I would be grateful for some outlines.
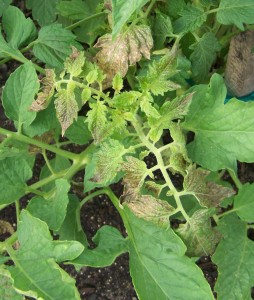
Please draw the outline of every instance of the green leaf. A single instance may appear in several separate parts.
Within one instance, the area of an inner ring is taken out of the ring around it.
[[[254,201],[253,197],[254,193],[254,184],[251,184],[247,183],[240,188],[238,194],[234,198],[234,209],[233,209],[241,219],[242,220],[248,222],[254,222]]]
[[[107,112],[107,107],[100,101],[95,102],[97,103],[89,103],[90,108],[91,108],[87,114],[87,118],[86,122],[88,123],[88,128],[90,131],[94,139],[94,143],[97,144],[103,140],[106,136],[109,131],[109,129],[107,125],[108,123],[106,114]]]
[[[204,81],[207,77],[213,63],[216,57],[216,52],[220,50],[221,48],[219,42],[215,36],[212,32],[208,32],[203,35],[196,43],[192,44],[190,48],[190,49],[194,50],[190,57],[192,64],[192,70],[193,76],[196,80],[200,81]]]
[[[59,235],[59,239],[62,240],[66,240],[71,241],[73,240],[78,241],[84,245],[84,246],[88,246],[88,242],[85,234],[82,228],[80,221],[80,200],[75,195],[71,194],[69,196],[69,200],[70,200],[68,204],[66,216],[63,222],[61,227],[57,232]]]
[[[9,157],[11,158],[5,158],[4,160],[0,160],[0,190],[5,192],[0,194],[0,204],[8,204],[13,202],[17,200],[25,194],[26,186],[26,181],[32,177],[32,172],[31,168],[26,160],[21,158]]]
[[[76,121],[74,121],[72,125],[69,127],[65,133],[65,136],[72,142],[81,145],[87,144],[92,138],[90,131],[88,129],[88,125],[89,124],[85,123],[86,118],[84,117],[78,117]]]
[[[21,62],[24,63],[28,61],[22,54],[19,50],[13,48],[5,41],[3,36],[0,30],[0,57],[6,58],[7,57],[11,57],[16,60]]]
[[[13,6],[9,6],[4,12],[2,17],[3,27],[4,30],[6,34],[6,39],[9,45],[15,49],[17,49],[27,44],[35,39],[37,34],[36,28],[31,19],[29,18],[25,18],[24,14],[18,8]]]
[[[151,117],[155,119],[159,119],[161,116],[158,111],[153,105],[153,98],[150,93],[146,92],[144,93],[143,93],[140,99],[140,106],[141,110],[145,113],[147,117]]]
[[[2,0],[0,3],[0,18],[4,12],[9,6],[12,2],[12,0]]]
[[[74,88],[70,88],[59,90],[59,91],[56,96],[55,102],[56,114],[62,128],[62,136],[63,136],[65,132],[74,121],[75,120],[77,120],[78,114],[78,110],[79,110],[77,102],[75,98]]]
[[[251,300],[251,289],[254,285],[254,242],[247,237],[247,225],[236,217],[235,215],[230,215],[225,217],[220,221],[219,228],[224,237],[218,246],[215,253],[212,258],[213,262],[218,266],[219,275],[215,287],[218,297],[218,299],[225,300],[232,299],[236,300],[241,299]]]
[[[165,9],[163,6],[163,12],[164,10],[166,14],[173,18],[177,18],[179,15],[179,14],[183,9],[186,5],[185,0],[169,0],[171,1],[166,1],[165,5]]]
[[[0,290],[1,300],[24,300],[24,297],[16,292],[14,288],[13,287],[13,279],[12,279],[10,274],[7,269],[4,269],[4,268],[0,266]]]
[[[85,249],[81,255],[76,259],[72,263],[77,266],[103,267],[110,266],[115,260],[119,255],[128,251],[127,242],[116,228],[108,225],[101,227],[93,238],[93,242],[98,246],[93,250]]]
[[[63,68],[63,64],[65,60],[71,53],[71,45],[80,47],[75,40],[75,36],[69,30],[65,29],[59,24],[53,24],[45,26],[39,31],[39,35],[33,48],[34,55],[39,59],[51,67],[56,68]]]
[[[244,24],[242,23],[249,24],[253,24],[254,4],[253,0],[221,0],[218,9],[216,17],[218,22],[225,25],[236,25],[239,29],[243,31],[244,29]]]
[[[88,9],[87,1],[85,2],[81,0],[72,0],[70,1],[60,1],[56,6],[57,10],[61,16],[65,17],[71,20],[74,20],[83,19],[89,16],[90,11]]]
[[[80,75],[80,74],[85,63],[84,51],[79,51],[74,47],[72,47],[72,54],[68,57],[64,63],[64,68],[70,75],[74,77]]]
[[[222,186],[211,181],[207,181],[206,178],[210,172],[206,170],[199,168],[196,169],[196,165],[191,165],[188,169],[187,175],[185,176],[183,186],[185,191],[193,194],[199,202],[201,206],[210,207],[214,207],[219,206],[220,202],[224,199],[234,195],[234,189]]]
[[[173,33],[173,29],[170,17],[166,15],[159,11],[156,14],[156,16],[153,21],[153,25],[152,28],[153,32],[154,42],[156,49],[162,49],[167,38],[168,37],[170,37]]]
[[[14,280],[14,286],[25,295],[34,297],[35,298],[42,298],[46,300],[58,299],[62,299],[64,294],[65,299],[80,299],[78,292],[75,286],[75,280],[72,278],[55,263],[58,262],[74,259],[80,255],[84,249],[83,245],[78,242],[71,242],[53,241],[46,223],[38,219],[33,217],[25,210],[23,210],[20,215],[20,220],[17,232],[20,248],[15,251],[10,247],[8,247],[8,252],[14,262],[15,267],[9,270]]]
[[[179,228],[176,231],[178,235],[182,238],[187,247],[187,251],[186,254],[192,257],[199,257],[205,255],[209,255],[213,254],[216,247],[220,239],[220,234],[215,228],[211,226],[211,222],[210,218],[215,212],[212,208],[212,210],[205,209],[201,209],[194,212],[188,223],[184,224],[180,224]]]
[[[185,256],[186,247],[178,236],[173,231],[169,225],[166,229],[136,217],[125,207],[126,221],[128,225],[127,230],[129,237],[129,242],[130,270],[134,285],[139,298],[147,300],[160,299],[185,299],[188,294],[188,300],[210,300],[214,299],[212,292],[201,271],[189,258]],[[184,284],[179,284],[179,282],[184,282]]]
[[[226,168],[236,170],[236,161],[249,162],[254,162],[254,121],[252,117],[254,113],[254,102],[245,103],[236,99],[232,99],[226,104],[224,104],[227,92],[222,77],[215,73],[212,77],[209,85],[199,85],[190,90],[195,93],[188,113],[185,118],[185,122],[181,125],[184,129],[195,132],[195,137],[194,141],[190,143],[188,148],[191,159],[199,164],[203,167],[213,171]]]
[[[116,93],[119,93],[123,88],[123,80],[120,74],[118,72],[114,77],[112,82],[112,86]]]
[[[38,196],[34,197],[28,204],[27,209],[33,216],[38,218],[44,221],[48,224],[49,228],[55,231],[59,230],[64,220],[66,213],[69,200],[68,196],[68,192],[70,188],[70,185],[67,180],[63,179],[59,179],[55,181],[55,190],[51,193],[49,198],[45,198]]]
[[[107,186],[112,183],[118,178],[117,175],[120,170],[120,166],[123,161],[123,156],[126,152],[126,150],[122,144],[118,140],[109,139],[104,142],[100,144],[100,148],[93,156],[88,170],[86,170],[84,181],[85,191],[86,192],[92,188],[90,187],[101,186]]]
[[[39,89],[39,85],[37,75],[32,63],[31,62],[27,62],[15,70],[10,76],[7,81],[3,91],[3,96],[2,100],[5,111],[5,113],[10,119],[14,121],[17,129],[21,129],[21,125],[30,125],[35,118],[37,113],[29,111],[29,108],[33,101],[35,95]]]
[[[187,5],[184,9],[179,12],[179,14],[181,17],[177,19],[174,23],[174,30],[176,34],[183,33],[191,32],[201,27],[206,20],[206,14],[205,14],[203,9],[191,5]]]
[[[137,11],[137,12],[150,0],[131,0],[127,1],[123,0],[112,0],[112,13],[113,29],[112,33],[114,38],[120,32],[122,28],[129,19],[134,12]]]
[[[136,91],[128,91],[124,92],[115,96],[112,101],[113,102],[113,106],[119,109],[130,111],[132,107],[137,107],[138,103],[138,99],[141,95],[141,93]]]
[[[59,0],[26,0],[26,6],[28,9],[32,9],[32,15],[34,19],[38,22],[41,27],[50,24],[54,22],[56,18],[56,4]]]
[[[165,92],[175,90],[181,86],[168,79],[177,73],[176,66],[176,53],[170,52],[158,60],[154,60],[153,63],[149,64],[148,71],[146,75],[138,76],[138,80],[140,84],[142,91],[151,91],[152,94],[157,95],[164,95]]]
[[[161,116],[160,118],[154,117],[150,117],[148,118],[148,122],[151,128],[151,130],[149,134],[149,137],[155,142],[157,142],[160,138],[162,134],[164,129],[169,129],[171,125],[171,121],[177,119],[181,118],[185,115],[187,114],[189,106],[191,102],[193,95],[192,93],[183,96],[177,97],[171,101],[166,101],[162,106],[159,111],[159,112]]]

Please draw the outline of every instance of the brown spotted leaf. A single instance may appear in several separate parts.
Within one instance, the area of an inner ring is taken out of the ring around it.
[[[215,248],[219,241],[221,237],[220,233],[216,229],[211,226],[211,222],[210,218],[213,213],[213,210],[204,209],[200,209],[193,214],[189,222],[185,224],[181,224],[179,228],[176,231],[178,235],[182,238],[187,247],[187,251],[186,254],[193,257],[195,256],[210,255],[214,253]]]
[[[37,99],[34,101],[32,103],[30,107],[31,112],[32,111],[36,111],[37,112],[43,110],[47,108],[51,100],[54,93],[55,75],[54,70],[50,69],[46,69],[45,72],[46,72],[46,76],[41,80],[42,86],[42,91],[38,93]]]
[[[130,28],[126,33],[120,34],[114,39],[112,39],[112,35],[107,34],[99,38],[95,46],[102,49],[97,53],[96,58],[100,67],[107,75],[108,81],[111,81],[118,72],[123,78],[125,76],[128,70],[129,65],[133,65],[137,62],[141,60],[142,56],[150,60],[150,51],[153,46],[153,41],[150,29],[148,26],[142,25],[138,25]]]
[[[78,76],[82,71],[83,65],[84,67],[85,61],[84,52],[82,52],[78,51],[75,47],[72,46],[72,51],[71,55],[67,58],[64,64],[64,66],[65,70],[73,76]]]
[[[132,199],[132,201],[128,202],[127,205],[133,212],[136,216],[143,218],[149,221],[163,225],[163,224],[168,225],[169,225],[169,217],[174,210],[174,208],[170,205],[166,201],[158,199],[150,195],[142,195],[135,199]]]
[[[233,189],[219,185],[214,182],[210,182],[206,181],[206,177],[210,172],[206,170],[199,168],[195,168],[197,166],[193,165],[188,168],[188,173],[184,179],[184,184],[183,182],[184,190],[187,192],[193,193],[193,194],[202,206],[207,207],[215,207],[219,205],[222,200],[231,196],[234,195]]]
[[[57,97],[55,101],[55,105],[57,117],[61,125],[62,129],[62,134],[63,136],[68,127],[72,124],[74,120],[77,120],[78,112],[78,105],[75,98],[74,90],[72,88],[68,88],[65,90],[61,90],[57,93]]]

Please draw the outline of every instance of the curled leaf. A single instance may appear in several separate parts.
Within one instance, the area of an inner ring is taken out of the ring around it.
[[[141,60],[142,56],[150,60],[150,51],[153,46],[153,41],[150,29],[148,26],[142,25],[138,26],[134,26],[127,30],[129,31],[123,34],[119,34],[114,40],[111,35],[107,34],[99,38],[98,42],[96,43],[95,47],[102,48],[97,54],[96,58],[100,67],[107,75],[108,80],[111,81],[118,72],[123,78],[125,76],[128,70],[128,65],[133,65],[137,62]]]
[[[46,69],[45,72],[46,72],[46,76],[41,80],[42,86],[42,91],[38,93],[37,99],[31,103],[30,109],[31,111],[35,111],[37,112],[43,110],[47,108],[51,100],[54,93],[55,77],[55,75],[54,70],[50,69]]]

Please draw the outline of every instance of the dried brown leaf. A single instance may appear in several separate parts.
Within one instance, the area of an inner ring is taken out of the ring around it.
[[[107,74],[107,80],[111,81],[118,72],[123,77],[126,75],[129,65],[132,65],[139,61],[143,56],[148,59],[150,58],[150,51],[153,46],[153,41],[150,29],[148,26],[142,25],[134,26],[128,30],[128,32],[118,35],[115,40],[112,40],[112,36],[109,33],[99,38],[97,43],[96,43],[95,47],[102,48],[97,54],[96,57],[98,64],[103,71]]]

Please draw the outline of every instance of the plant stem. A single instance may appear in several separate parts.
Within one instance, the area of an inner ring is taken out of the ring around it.
[[[47,157],[46,150],[44,149],[43,148],[42,153],[43,157],[49,170],[50,170],[51,174],[55,174],[55,172],[52,167]]]
[[[99,17],[107,14],[107,12],[103,11],[105,12],[101,12],[90,16],[85,18],[70,25],[66,27],[65,28],[65,29],[70,30],[72,30],[77,27],[88,21],[92,20],[93,19],[99,18]]]
[[[25,143],[28,144],[34,145],[42,149],[43,149],[47,150],[56,154],[72,160],[76,160],[78,158],[78,154],[76,154],[60,149],[56,147],[34,139],[26,136],[22,134],[4,129],[0,127],[0,134],[3,134],[11,138]]]
[[[85,197],[80,203],[80,208],[90,200],[95,197],[104,193],[105,193],[104,189],[100,189],[100,190],[94,192]]]
[[[234,183],[238,189],[241,189],[242,188],[242,184],[237,176],[235,172],[229,169],[227,170],[229,174],[234,182]]]
[[[18,226],[19,220],[20,208],[20,204],[18,199],[16,202],[15,200],[15,204],[16,216],[16,220]]]
[[[159,169],[160,169],[165,180],[175,199],[177,205],[177,209],[179,209],[187,222],[189,223],[190,219],[188,215],[185,211],[182,205],[179,194],[172,182],[170,178],[164,165],[164,162],[160,152],[148,139],[144,134],[142,129],[137,120],[133,119],[132,124],[136,131],[140,139],[147,148],[155,155]]]

